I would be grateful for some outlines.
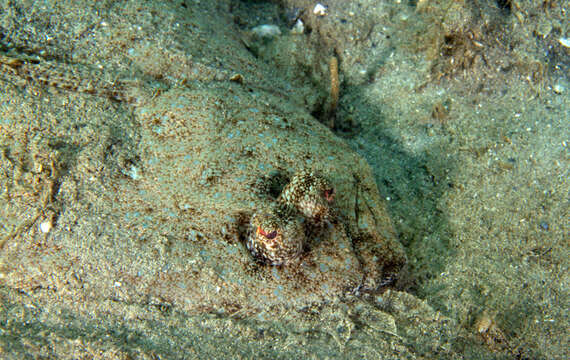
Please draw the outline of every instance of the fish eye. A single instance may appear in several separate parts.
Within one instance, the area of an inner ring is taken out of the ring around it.
[[[329,188],[324,191],[324,196],[327,201],[331,202],[333,200],[334,196],[335,193],[334,188]]]
[[[257,230],[257,234],[261,234],[262,235],[266,238],[270,240],[275,238],[276,237],[278,233],[277,230],[274,230],[268,233],[264,231],[261,227],[262,226],[258,226]]]

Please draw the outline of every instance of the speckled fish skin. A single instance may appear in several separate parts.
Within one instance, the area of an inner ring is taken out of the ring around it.
[[[247,241],[247,246],[254,258],[263,263],[274,265],[283,265],[300,256],[303,250],[305,242],[305,230],[307,225],[319,225],[329,218],[334,191],[328,181],[309,170],[301,170],[293,176],[289,184],[285,187],[275,203],[269,208],[260,210],[253,215],[250,221],[250,229]]]
[[[284,203],[294,207],[304,215],[308,219],[314,223],[320,223],[330,217],[330,207],[334,190],[327,180],[312,171],[304,169],[295,174],[288,185],[284,188],[278,200]]]
[[[291,209],[281,204],[278,204],[268,211],[259,211],[252,216],[250,223],[250,229],[247,241],[247,246],[254,258],[263,263],[274,265],[283,265],[299,257],[302,253],[305,240],[304,225],[303,219]]]

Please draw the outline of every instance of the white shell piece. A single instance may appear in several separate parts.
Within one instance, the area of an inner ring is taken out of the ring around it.
[[[270,24],[263,24],[265,25],[260,25],[253,28],[252,31],[254,34],[261,38],[270,38],[275,37],[279,35],[281,35],[281,31],[278,26]]]
[[[327,8],[323,5],[319,3],[317,3],[314,8],[313,11],[314,14],[318,16],[323,16],[327,15]]]
[[[304,25],[301,19],[297,19],[296,23],[295,24],[291,30],[291,34],[298,35],[303,34],[304,30]]]
[[[47,220],[39,224],[40,231],[44,233],[48,233],[53,227],[52,221],[51,220]]]
[[[560,38],[559,40],[560,44],[567,48],[570,48],[570,39],[568,38]]]

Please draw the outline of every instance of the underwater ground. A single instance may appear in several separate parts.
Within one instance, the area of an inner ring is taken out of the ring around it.
[[[323,1],[321,11],[309,0],[253,1],[230,0],[33,2],[21,0],[0,3],[0,351],[1,359],[189,359],[193,358],[524,359],[569,359],[568,143],[570,132],[568,1],[474,0],[395,0]],[[244,244],[251,215],[271,204],[294,173],[303,168],[318,169],[336,186],[334,217],[326,227],[310,230],[307,251],[298,262],[279,267],[255,263]]]

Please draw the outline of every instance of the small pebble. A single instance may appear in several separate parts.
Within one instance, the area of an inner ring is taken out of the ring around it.
[[[274,25],[273,25],[263,24],[265,25],[260,25],[253,28],[252,31],[254,34],[260,38],[272,38],[281,35],[281,31],[278,26]]]
[[[41,232],[46,233],[47,233],[53,228],[53,224],[51,220],[47,220],[43,222],[39,225],[39,227]]]
[[[298,18],[292,29],[291,30],[291,34],[298,35],[303,34],[304,30],[304,25],[302,20]]]
[[[556,83],[555,85],[554,83],[552,90],[553,88],[554,93],[559,94],[560,94],[564,93],[565,89],[565,87],[564,85],[560,83]]]
[[[318,16],[323,16],[327,15],[327,10],[325,6],[319,3],[317,3],[314,8],[313,11],[314,14]]]

